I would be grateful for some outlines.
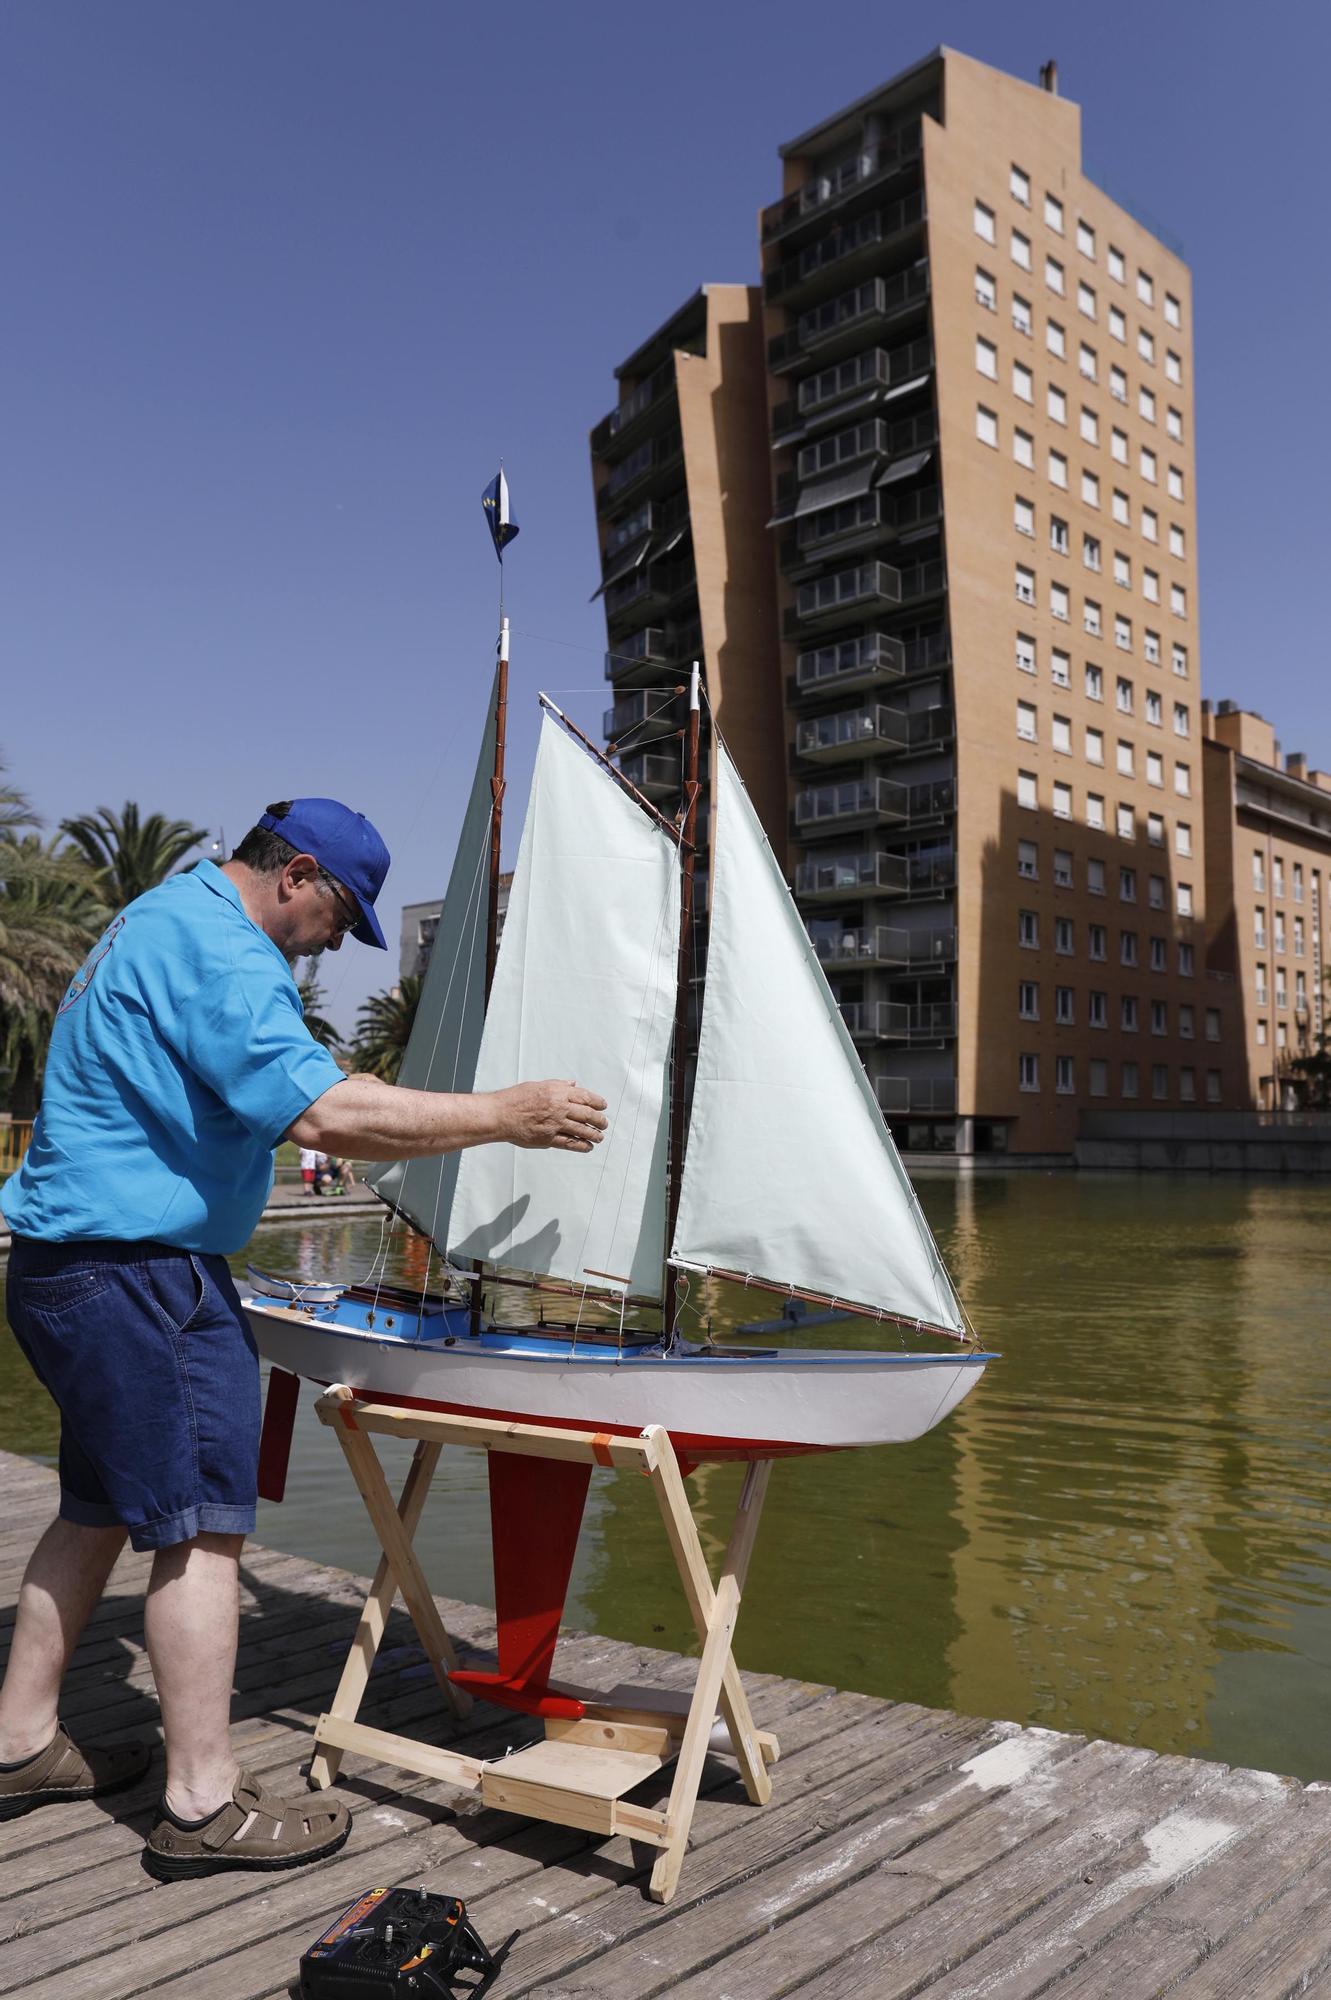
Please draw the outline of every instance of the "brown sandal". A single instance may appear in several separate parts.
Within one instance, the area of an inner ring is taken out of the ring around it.
[[[184,1827],[163,1808],[149,1834],[144,1849],[144,1867],[159,1880],[176,1880],[235,1870],[281,1870],[300,1866],[333,1854],[345,1843],[351,1828],[351,1815],[345,1806],[285,1800],[266,1790],[251,1773],[241,1772],[229,1803],[198,1825]]]
[[[141,1741],[83,1752],[74,1745],[63,1725],[58,1726],[51,1744],[15,1769],[0,1772],[0,1820],[9,1820],[43,1804],[102,1796],[128,1787],[146,1772],[151,1758],[151,1747]]]

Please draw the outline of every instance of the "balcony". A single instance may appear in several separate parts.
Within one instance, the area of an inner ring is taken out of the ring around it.
[[[592,454],[599,457],[614,444],[625,442],[654,406],[659,413],[675,387],[675,366],[673,357],[636,387],[592,429],[590,440]]]
[[[656,752],[638,752],[630,756],[623,756],[618,760],[621,773],[635,788],[654,801],[677,797],[681,790],[681,761],[679,755]]]
[[[675,734],[679,726],[679,698],[674,689],[659,688],[639,691],[622,697],[603,713],[602,732],[606,740],[625,748],[636,748],[662,736]]]
[[[910,964],[911,933],[891,926],[847,927],[834,926],[818,933],[811,932],[811,941],[820,964],[829,969],[870,968],[905,968]]]
[[[908,820],[913,826],[949,817],[956,810],[956,786],[954,778],[946,778],[908,786]]]
[[[655,673],[666,666],[670,658],[666,631],[659,627],[645,627],[634,632],[604,655],[604,677],[610,682],[629,681],[645,672]]]
[[[909,1032],[908,1018],[910,1010],[905,1003],[884,1001],[839,1003],[841,1015],[854,1041],[907,1040]]]
[[[795,895],[806,900],[850,900],[865,897],[906,895],[908,888],[908,871],[905,857],[884,853],[868,853],[817,857],[800,862],[795,871]]]
[[[885,1116],[906,1115],[954,1115],[956,1108],[956,1086],[954,1078],[880,1077],[873,1078],[873,1085],[880,1109]]]
[[[912,239],[925,221],[924,193],[917,191],[883,208],[865,212],[817,238],[797,254],[783,261],[768,273],[764,285],[765,300],[794,305],[837,264],[849,268],[861,259],[882,256]]]
[[[920,121],[914,121],[871,146],[864,148],[839,165],[805,183],[802,188],[762,211],[762,243],[778,241],[812,218],[825,215],[860,190],[869,188],[919,159],[922,143]]]
[[[895,609],[942,592],[946,586],[945,565],[940,558],[902,570],[877,559],[830,572],[798,587],[795,606],[786,609],[784,621],[785,636],[792,638],[811,625],[829,624],[859,612],[871,615],[885,608]]]
[[[924,900],[941,896],[955,888],[956,872],[955,855],[907,856],[907,894],[911,900]]]
[[[801,652],[797,656],[794,691],[797,696],[840,692],[875,686],[900,677],[904,670],[904,651],[902,642],[880,632],[871,632],[849,640]]]
[[[810,357],[853,347],[877,331],[883,331],[903,317],[919,312],[928,302],[930,287],[928,263],[921,262],[891,278],[871,278],[801,313],[795,324],[768,342],[768,369],[777,375],[788,371]],[[932,348],[926,338],[897,351],[926,350],[925,356],[895,378],[902,381],[910,373],[922,373],[932,366]]]
[[[611,469],[608,478],[597,494],[597,511],[603,513],[623,504],[630,493],[647,482],[678,466],[682,461],[682,436],[677,428],[662,436],[647,439]]]
[[[832,544],[860,542],[866,544],[894,539],[912,529],[940,519],[942,511],[941,487],[933,485],[914,493],[892,495],[877,489],[807,513],[798,522],[794,544],[781,552],[809,562]],[[866,467],[859,477],[866,478],[873,470]]]
[[[954,927],[936,927],[906,932],[908,940],[908,968],[913,971],[955,963],[957,952],[957,934]]]
[[[913,1042],[943,1042],[956,1036],[956,1006],[954,1001],[917,1003],[908,1007],[908,1037]]]
[[[607,621],[612,621],[637,611],[663,610],[679,598],[696,590],[696,574],[691,561],[678,563],[655,562],[645,565],[605,590],[604,597]]]
[[[907,807],[906,788],[886,778],[869,778],[808,788],[798,793],[795,801],[794,832],[796,838],[805,840],[845,831],[848,827],[899,824],[905,820]]]
[[[817,762],[844,761],[848,758],[886,753],[904,747],[907,739],[907,717],[897,710],[885,705],[874,705],[824,716],[797,724],[794,749],[797,758]]]

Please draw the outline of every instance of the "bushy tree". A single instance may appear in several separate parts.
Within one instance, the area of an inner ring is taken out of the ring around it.
[[[61,821],[61,829],[104,880],[107,901],[117,911],[166,879],[188,852],[207,837],[207,830],[155,813],[142,820],[137,802],[127,801],[119,816],[103,805],[95,813]]]
[[[351,1055],[354,1069],[391,1083],[396,1081],[420,999],[422,980],[419,975],[405,975],[396,988],[371,996],[359,1009]]]
[[[325,997],[319,977],[319,960],[312,957],[303,961],[303,970],[297,970],[296,981],[303,1008],[305,1023],[314,1039],[335,1054],[341,1048],[341,1037],[338,1031],[322,1012]]]

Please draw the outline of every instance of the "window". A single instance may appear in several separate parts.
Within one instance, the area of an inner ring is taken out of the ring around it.
[[[1134,841],[1136,836],[1134,808],[1130,805],[1118,804],[1116,811],[1116,828],[1119,839]]]
[[[1055,849],[1053,859],[1053,879],[1056,887],[1073,887],[1073,857],[1069,850]]]
[[[1046,347],[1051,354],[1060,359],[1066,358],[1066,343],[1064,328],[1052,318],[1046,321]]]
[[[1178,1033],[1181,1039],[1195,1039],[1195,1011],[1192,1005],[1184,1003],[1180,1005],[1178,1012]]]
[[[1295,957],[1305,956],[1306,948],[1305,931],[1303,919],[1296,916],[1293,921],[1293,948]]]
[[[1126,1098],[1137,1098],[1139,1091],[1139,1065],[1134,1062],[1123,1062],[1121,1069],[1121,1094]]]
[[[1140,531],[1144,539],[1154,543],[1158,542],[1158,516],[1154,509],[1144,506],[1141,511]]]
[[[1153,484],[1157,482],[1157,459],[1154,452],[1143,446],[1139,452],[1139,471],[1142,478]]]
[[[1134,1033],[1138,1032],[1138,1002],[1135,996],[1125,995],[1120,997],[1120,1029],[1125,1032]]]
[[[1101,568],[1101,544],[1098,538],[1089,534],[1083,534],[1082,553],[1084,566],[1093,571],[1099,572]]]
[[[989,446],[997,448],[999,441],[998,418],[996,412],[981,405],[977,405],[976,414],[976,435],[979,440]]]
[[[1094,229],[1083,220],[1079,219],[1077,224],[1076,237],[1078,251],[1083,255],[1093,259],[1096,253],[1096,243]]]
[[[1137,296],[1142,303],[1150,307],[1154,305],[1154,292],[1153,281],[1150,275],[1139,268],[1137,273],[1136,282]]]
[[[1010,166],[1009,187],[1011,196],[1025,206],[1030,207],[1031,190],[1029,177],[1025,171],[1014,163]]]
[[[1124,929],[1120,931],[1120,962],[1123,966],[1136,967],[1138,963],[1138,940],[1136,931]]]
[[[1166,414],[1166,428],[1167,434],[1173,441],[1182,441],[1183,435],[1183,425],[1181,412],[1173,406],[1168,406]]]
[[[1064,233],[1064,214],[1063,203],[1047,192],[1044,201],[1044,217],[1046,225],[1060,234]]]
[[[1074,927],[1072,918],[1058,917],[1055,920],[1055,953],[1062,955],[1072,955],[1074,951]]]
[[[1088,956],[1090,960],[1102,962],[1107,959],[1107,928],[1102,925],[1093,923],[1088,926]]]
[[[1018,464],[1033,470],[1035,465],[1033,436],[1018,427],[1013,433],[1013,457]]]
[[[1022,948],[1038,949],[1039,941],[1039,930],[1038,913],[1031,910],[1019,910],[1019,944]]]
[[[1039,1059],[1036,1053],[1020,1053],[1019,1058],[1019,1090],[1026,1092],[1035,1092],[1039,1090]]]
[[[1113,574],[1115,583],[1126,588],[1131,588],[1131,566],[1130,559],[1126,554],[1116,551],[1113,558]]]
[[[1028,404],[1033,403],[1033,377],[1031,370],[1018,362],[1014,362],[1012,372],[1012,392]]]
[[[1035,809],[1037,805],[1037,786],[1035,774],[1023,771],[1018,773],[1018,806],[1028,809]]]
[[[1133,710],[1133,684],[1130,679],[1120,676],[1116,682],[1116,707],[1121,713],[1131,714]]]
[[[1108,1095],[1108,1064],[1102,1059],[1091,1059],[1088,1068],[1088,1085],[1089,1095],[1094,1098],[1102,1098]]]
[[[1156,400],[1153,391],[1143,386],[1139,388],[1138,403],[1139,414],[1144,420],[1153,424],[1156,422]]]
[[[1159,633],[1149,628],[1144,628],[1143,635],[1143,655],[1147,663],[1157,665],[1161,664],[1161,642]]]
[[[1025,336],[1031,336],[1033,323],[1031,305],[1026,299],[1014,293],[1012,298],[1011,315],[1014,329]]]
[[[1031,240],[1021,232],[1013,228],[1010,240],[1010,252],[1012,260],[1020,268],[1029,272],[1032,268]]]
[[[1103,733],[1099,729],[1088,727],[1085,732],[1085,753],[1087,761],[1098,766],[1104,766],[1104,742]]]
[[[1063,265],[1055,258],[1047,256],[1045,260],[1045,282],[1048,289],[1060,297],[1065,295],[1065,275]]]
[[[1143,594],[1147,602],[1160,603],[1160,580],[1158,572],[1152,569],[1143,567]]]
[[[1181,560],[1185,557],[1185,536],[1184,529],[1179,524],[1171,523],[1168,530],[1168,543],[1170,555]]]
[[[1186,678],[1188,674],[1188,657],[1187,650],[1183,645],[1173,644],[1171,648],[1171,658],[1173,671],[1177,676]]]
[[[1035,580],[1034,571],[1018,563],[1015,567],[1015,593],[1019,601],[1032,606],[1035,602]]]
[[[1099,445],[1099,421],[1096,412],[1086,406],[1081,406],[1079,418],[1079,430],[1082,440],[1094,446]],[[1083,496],[1086,476],[1083,475]]]
[[[1105,894],[1105,866],[1103,860],[1094,857],[1087,860],[1086,867],[1087,888],[1090,893],[1100,895]]]
[[[1016,706],[1018,738],[1033,742],[1037,740],[1037,710],[1033,704],[1019,700]]]
[[[1266,1005],[1268,1000],[1267,971],[1265,964],[1258,962],[1255,967],[1255,996],[1258,1005]]]
[[[1261,850],[1254,850],[1252,856],[1252,867],[1253,887],[1257,893],[1265,894],[1265,881],[1264,858]]]
[[[1100,504],[1100,486],[1098,476],[1091,472],[1083,470],[1081,477],[1081,494],[1083,502],[1088,506],[1099,509]],[[1098,555],[1099,543],[1094,544]],[[1099,569],[1098,561],[1092,566]]]
[[[1181,917],[1191,917],[1193,913],[1192,886],[1188,883],[1180,882],[1176,886],[1176,913]]]
[[[1181,385],[1182,379],[1182,367],[1181,358],[1174,350],[1167,350],[1165,357],[1165,373],[1168,380],[1175,385]]]
[[[1033,636],[1019,632],[1016,636],[1015,645],[1015,660],[1019,670],[1033,674],[1036,670],[1036,641]]]
[[[1148,905],[1152,910],[1163,911],[1167,908],[1166,883],[1165,878],[1156,874],[1150,874],[1148,878]]]
[[[1129,867],[1120,867],[1119,876],[1119,896],[1121,901],[1135,903],[1137,899],[1137,878],[1136,869]]]
[[[1062,425],[1066,425],[1067,417],[1067,399],[1063,391],[1051,383],[1047,389],[1047,413],[1052,420]]]
[[[1111,397],[1118,402],[1126,404],[1128,399],[1128,390],[1127,377],[1123,370],[1115,365],[1111,365],[1109,381]]]
[[[1181,327],[1181,308],[1179,300],[1173,295],[1166,293],[1164,300],[1164,317],[1169,325],[1176,328]]]
[[[1079,313],[1093,321],[1097,318],[1096,297],[1093,287],[1083,281],[1079,281],[1077,289],[1077,302]]]
[[[1278,897],[1283,897],[1284,893],[1283,860],[1278,856],[1272,856],[1272,894]]]
[[[1146,756],[1146,776],[1148,784],[1157,788],[1163,788],[1164,778],[1164,769],[1163,756],[1158,752],[1149,749]],[[1151,720],[1148,708],[1148,721]]]
[[[1266,948],[1268,937],[1266,926],[1266,913],[1263,907],[1257,907],[1254,912],[1254,941],[1256,948],[1262,949]]]
[[[1094,383],[1097,379],[1097,358],[1095,350],[1088,343],[1082,342],[1079,346],[1079,374],[1084,378]]]
[[[981,202],[976,200],[973,211],[973,222],[974,232],[983,240],[991,244],[996,243],[996,220],[994,212]]]
[[[1191,943],[1179,943],[1178,948],[1178,970],[1180,975],[1186,977],[1194,976],[1194,949]]]
[[[1169,1070],[1166,1064],[1153,1064],[1152,1069],[1152,1097],[1156,1100],[1167,1100],[1169,1093]]]
[[[1116,647],[1121,650],[1132,651],[1132,632],[1131,621],[1122,614],[1116,614],[1114,622],[1114,634]]]
[[[1061,584],[1053,583],[1050,587],[1050,609],[1052,617],[1063,622],[1068,622],[1070,614],[1069,608],[1070,602],[1068,589]]]
[[[1147,815],[1147,839],[1150,846],[1163,847],[1165,843],[1165,831],[1163,815],[1152,812]]]
[[[1018,873],[1021,878],[1038,879],[1038,847],[1035,842],[1023,839],[1018,841]]]
[[[1293,889],[1293,897],[1296,902],[1302,903],[1304,899],[1304,872],[1302,863],[1294,863],[1292,867]]]
[[[1103,701],[1103,678],[1102,671],[1098,666],[1087,664],[1084,671],[1084,691],[1087,698],[1096,701]]]
[[[1162,722],[1162,702],[1160,694],[1155,689],[1147,689],[1144,693],[1144,718],[1149,725],[1160,727]],[[1148,782],[1163,782],[1163,766],[1157,753],[1148,753]],[[1159,778],[1151,778],[1152,758],[1159,773]]]
[[[1106,1029],[1108,1024],[1108,995],[1103,991],[1093,990],[1088,993],[1088,1023],[1092,1028]]]
[[[1112,278],[1119,282],[1125,282],[1126,267],[1123,253],[1110,244],[1107,251],[1107,258],[1109,273]]]
[[[1103,796],[1092,792],[1087,792],[1086,819],[1087,826],[1093,830],[1103,831],[1105,827],[1105,802]]]
[[[1050,522],[1050,545],[1054,553],[1065,555],[1069,554],[1069,535],[1067,522],[1051,515]]]
[[[1054,647],[1051,651],[1051,680],[1054,685],[1065,688],[1070,686],[1070,655]]]
[[[1019,986],[1019,1019],[1039,1020],[1039,992],[1038,983],[1031,981],[1020,981]]]
[[[1057,1094],[1073,1094],[1075,1089],[1074,1060],[1070,1055],[1060,1055],[1055,1057],[1055,1086]]]
[[[1131,526],[1130,506],[1127,494],[1119,489],[1114,489],[1112,497],[1111,509],[1114,521],[1119,525]]]
[[[1173,721],[1174,733],[1180,737],[1187,738],[1190,733],[1190,711],[1186,705],[1176,702],[1173,706]]]
[[[1096,601],[1086,597],[1083,604],[1083,627],[1086,632],[1094,636],[1100,636],[1102,631],[1101,614],[1101,605]]]
[[[1195,1069],[1190,1066],[1181,1066],[1179,1073],[1179,1091],[1180,1101],[1189,1102],[1195,1101],[1196,1092],[1195,1087]]]
[[[1168,1020],[1167,1003],[1160,1000],[1152,1000],[1150,1004],[1151,1016],[1151,1026],[1150,1030],[1153,1035],[1164,1035],[1168,1033]]]
[[[1206,1073],[1206,1099],[1208,1103],[1219,1104],[1222,1100],[1222,1073],[1215,1069],[1208,1069]]]
[[[1185,587],[1175,584],[1171,584],[1170,591],[1170,607],[1173,614],[1180,617],[1187,617],[1187,600]]]
[[[1019,496],[1014,499],[1014,525],[1019,533],[1029,536],[1035,536],[1035,512],[1033,503],[1029,500]]]
[[[1153,363],[1155,358],[1154,339],[1151,333],[1145,329],[1139,329],[1137,340],[1137,350],[1141,358],[1149,363]]]
[[[1074,989],[1066,986],[1055,986],[1055,1021],[1061,1025],[1072,1025],[1075,1019],[1074,1006]]]
[[[1129,460],[1128,438],[1126,432],[1114,426],[1111,430],[1111,454],[1117,462],[1127,465]]]
[[[975,343],[975,364],[977,371],[989,379],[996,381],[998,376],[998,355],[996,345],[981,336],[977,336]]]
[[[1119,774],[1130,777],[1134,776],[1134,750],[1131,741],[1118,739],[1116,749],[1116,768]]]
[[[1068,819],[1072,813],[1072,791],[1068,784],[1056,781],[1053,787],[1053,809],[1054,817]]]
[[[1107,320],[1111,337],[1120,342],[1126,344],[1127,325],[1125,316],[1122,310],[1116,306],[1111,304],[1108,310]]]
[[[1277,953],[1283,954],[1286,949],[1286,938],[1283,912],[1276,912],[1274,918],[1274,948]]]
[[[1184,497],[1184,480],[1182,470],[1175,466],[1169,466],[1167,476],[1167,489],[1170,497],[1181,501]]]

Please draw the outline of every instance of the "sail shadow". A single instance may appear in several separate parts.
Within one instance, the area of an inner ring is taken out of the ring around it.
[[[531,1194],[525,1193],[503,1206],[490,1220],[475,1224],[464,1241],[451,1245],[451,1254],[511,1265],[516,1268],[539,1272],[546,1270],[563,1237],[557,1218],[551,1218],[524,1240],[518,1240],[515,1233],[531,1205]]]

